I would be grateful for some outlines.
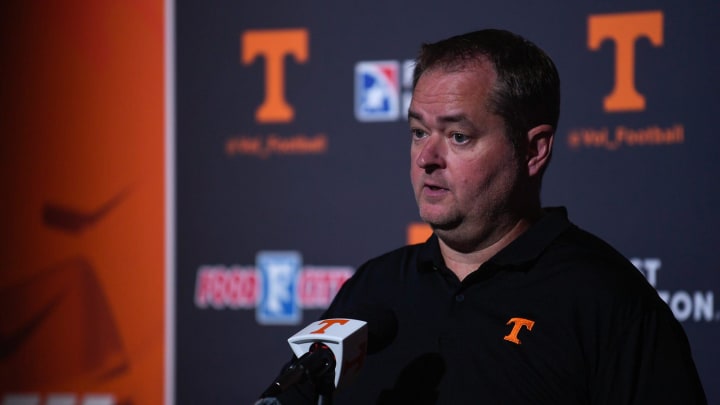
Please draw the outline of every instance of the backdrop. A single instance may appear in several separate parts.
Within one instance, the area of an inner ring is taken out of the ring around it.
[[[669,303],[687,331],[711,403],[720,403],[718,353],[720,276],[717,259],[720,192],[718,185],[720,139],[713,128],[720,111],[720,52],[719,3],[655,1],[624,2],[442,1],[391,2],[368,0],[357,2],[317,2],[271,1],[255,4],[230,1],[176,2],[176,98],[177,270],[176,403],[250,403],[270,382],[290,353],[286,339],[318,316],[344,278],[367,259],[406,243],[418,218],[409,182],[409,134],[405,117],[411,84],[409,63],[422,43],[481,28],[498,27],[521,33],[547,51],[556,62],[562,78],[562,110],[553,159],[543,189],[544,205],[566,205],[574,222],[608,240],[636,264]]]
[[[503,1],[330,2],[267,1],[263,2],[165,0],[117,2],[75,0],[58,5],[16,4],[3,6],[0,42],[3,51],[0,156],[0,397],[1,405],[251,404],[292,354],[286,339],[319,316],[343,282],[366,260],[407,243],[424,240],[428,230],[419,220],[409,181],[409,136],[405,114],[409,102],[411,62],[421,44],[479,28],[506,28],[526,36],[551,54],[561,72],[563,99],[554,157],[544,183],[543,204],[568,206],[572,221],[607,240],[627,256],[657,289],[686,329],[710,404],[719,404],[720,275],[717,261],[720,191],[718,185],[720,141],[712,125],[720,113],[719,2],[696,0],[682,4],[665,0],[563,2]]]

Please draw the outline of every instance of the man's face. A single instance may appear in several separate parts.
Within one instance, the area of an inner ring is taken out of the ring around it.
[[[497,75],[489,63],[477,63],[460,70],[446,71],[441,69],[426,71],[417,82],[409,111],[409,119],[412,139],[411,152],[411,179],[421,218],[432,226],[442,239],[450,238],[464,244],[470,242],[486,246],[498,239],[516,217],[512,207],[516,206],[515,191],[521,171],[520,163],[507,136],[503,119],[487,110],[488,98]]]

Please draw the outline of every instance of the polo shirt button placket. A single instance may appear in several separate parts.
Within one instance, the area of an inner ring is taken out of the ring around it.
[[[464,295],[465,294],[460,293],[458,294],[456,294],[455,298],[456,302],[463,302],[465,298]]]

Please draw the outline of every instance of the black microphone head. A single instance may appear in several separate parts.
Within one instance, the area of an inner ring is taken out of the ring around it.
[[[368,343],[367,354],[375,354],[390,345],[397,335],[398,331],[398,321],[394,311],[389,308],[375,304],[363,304],[343,313],[339,317],[359,320],[367,322],[368,332]]]

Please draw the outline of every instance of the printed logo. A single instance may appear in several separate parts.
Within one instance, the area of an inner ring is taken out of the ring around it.
[[[286,98],[286,88],[285,61],[292,57],[297,63],[304,64],[309,60],[309,31],[303,28],[293,29],[251,30],[243,32],[241,36],[241,61],[243,65],[251,65],[261,58],[264,60],[264,99],[255,112],[255,121],[260,124],[289,124],[295,120],[295,110]],[[325,132],[286,131],[260,132],[253,130],[234,134],[227,138],[224,147],[226,156],[251,156],[266,159],[272,156],[305,155],[321,155],[327,153],[329,146],[329,137]]]
[[[646,111],[647,104],[646,97],[637,90],[635,80],[637,63],[635,53],[638,39],[647,39],[655,49],[664,45],[664,21],[662,11],[651,11],[590,15],[587,24],[587,46],[590,51],[598,51],[605,44],[612,43],[614,47],[614,82],[612,90],[604,98],[602,104],[605,113],[636,112]],[[590,148],[600,148],[612,151],[625,147],[657,146],[683,144],[685,139],[685,128],[683,124],[671,121],[663,125],[648,124],[637,127],[626,125],[572,128],[568,131],[567,144],[571,149]]]
[[[533,327],[536,322],[524,318],[514,317],[509,320],[506,325],[514,325],[510,333],[504,337],[504,339],[513,343],[520,345],[522,341],[519,340],[518,335],[524,326],[529,332]]]
[[[302,263],[300,255],[296,252],[290,251],[286,252],[259,252],[256,260],[261,281],[261,293],[260,300],[256,309],[256,316],[259,324],[294,324],[300,321],[301,313],[294,293]]]
[[[672,290],[658,289],[658,293],[662,300],[666,302],[672,311],[678,321],[683,322],[687,321],[700,322],[713,322],[720,321],[720,311],[716,311],[714,303],[714,291],[710,290],[701,291],[701,290],[690,291],[686,290]],[[634,265],[645,277],[651,286],[657,289],[658,278],[662,264],[661,258],[631,258],[630,260]]]
[[[223,310],[255,309],[257,322],[261,324],[283,324],[294,325],[300,323],[303,309],[326,309],[345,281],[351,277],[354,271],[350,266],[320,266],[302,265],[302,255],[296,251],[264,251],[256,254],[256,266],[246,266],[202,265],[197,272],[194,301],[197,308]]]
[[[590,15],[588,22],[588,49],[595,51],[607,40],[613,41],[615,45],[615,81],[613,90],[604,100],[604,108],[606,112],[641,111],[645,109],[646,102],[644,96],[638,92],[635,86],[635,45],[638,39],[642,37],[647,38],[653,46],[658,47],[663,45],[663,14],[659,11],[611,14],[601,15]]]
[[[327,320],[323,320],[319,321],[319,324],[323,326],[322,327],[314,331],[310,332],[312,334],[325,334],[326,330],[332,326],[335,325],[344,325],[348,323],[350,319],[325,319]]]
[[[305,63],[308,59],[309,54],[308,47],[308,31],[304,29],[281,29],[279,30],[252,30],[244,32],[242,36],[242,61],[246,66],[254,62],[256,58],[263,56],[265,60],[265,99],[256,111],[256,120],[261,123],[286,123],[292,121],[294,117],[294,109],[285,99],[285,69],[284,61],[288,55],[293,56],[298,63]]]
[[[390,121],[397,120],[400,112],[399,65],[396,61],[377,61],[375,62],[358,62],[355,67],[355,114],[357,119],[361,121]]]
[[[392,121],[406,119],[406,113],[411,103],[413,74],[415,61],[411,60],[397,61],[368,61],[358,62],[355,67],[355,115],[357,120],[366,122],[381,121]]]

